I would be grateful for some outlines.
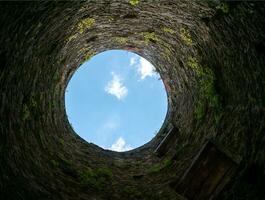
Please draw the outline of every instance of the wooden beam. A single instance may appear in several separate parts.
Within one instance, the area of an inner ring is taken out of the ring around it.
[[[165,155],[170,148],[175,142],[177,138],[179,131],[176,127],[172,127],[168,132],[163,139],[159,144],[155,150],[155,153],[158,154],[156,155],[160,157],[164,155]]]
[[[194,159],[189,169],[185,173],[179,182],[175,182],[171,185],[177,192],[185,197],[190,200],[210,200],[216,197],[221,191],[238,169],[239,159],[234,159],[235,157],[218,147],[215,143],[210,140],[207,140],[197,155]]]

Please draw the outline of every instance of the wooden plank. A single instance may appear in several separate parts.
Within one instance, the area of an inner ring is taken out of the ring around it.
[[[209,199],[216,188],[222,181],[227,171],[232,167],[229,162],[230,161],[226,161],[225,158],[223,159],[216,159],[216,160],[212,168],[209,172],[209,175],[201,187],[201,191],[197,194],[200,194],[193,199]]]
[[[220,150],[214,142],[207,140],[197,155],[194,159],[190,167],[186,172],[178,183],[173,184],[174,189],[180,194],[184,196],[190,200],[203,200],[212,199],[219,194],[222,189],[227,183],[236,171],[238,164],[239,160],[233,160],[233,157],[230,157],[231,154]]]
[[[159,144],[155,150],[155,153],[160,157],[166,154],[169,149],[172,145],[173,144],[174,144],[177,138],[177,136],[179,132],[177,128],[176,127],[172,127],[168,132],[161,142]]]
[[[236,172],[237,170],[238,165],[236,168],[232,167],[227,171],[222,180],[222,182],[221,180],[217,186],[216,184],[216,187],[214,191],[211,195],[209,199],[210,200],[214,199],[222,190],[225,186],[230,180]]]

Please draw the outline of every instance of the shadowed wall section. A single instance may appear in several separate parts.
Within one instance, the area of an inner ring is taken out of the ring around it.
[[[179,179],[191,163],[206,137],[211,137],[235,154],[241,156],[243,160],[237,175],[224,190],[219,199],[231,199],[233,194],[236,199],[261,199],[264,194],[262,190],[264,183],[258,178],[249,178],[251,174],[264,179],[265,145],[264,131],[265,121],[264,65],[265,9],[263,2],[241,2],[219,3],[215,1],[145,1],[98,0],[83,2],[0,2],[0,89],[1,93],[0,106],[0,199],[103,199],[153,199],[165,200],[183,199],[167,184],[172,178]],[[169,98],[169,109],[165,123],[155,138],[144,146],[129,152],[121,153],[106,151],[92,144],[87,143],[74,133],[68,122],[64,105],[64,96],[66,85],[77,68],[85,61],[97,53],[112,49],[123,49],[137,53],[152,62],[163,79]],[[178,138],[164,157],[158,158],[153,151],[173,124],[179,129]]]

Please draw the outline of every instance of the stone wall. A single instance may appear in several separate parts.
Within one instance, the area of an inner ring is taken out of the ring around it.
[[[264,134],[265,120],[265,73],[264,56],[265,4],[261,2],[234,2],[174,0],[155,1],[147,0],[89,0],[91,1],[0,2],[0,87],[1,91],[0,106],[0,199],[35,199],[112,199],[116,200],[133,199],[171,200],[183,199],[167,183],[173,178],[178,180],[188,167],[206,137],[214,138],[224,147],[243,158],[237,175],[224,190],[218,199],[261,199],[265,196],[263,190],[264,186],[265,138]],[[134,52],[144,57],[153,63],[163,80],[168,94],[169,108],[166,121],[157,136],[149,143],[135,150],[123,153],[107,151],[86,142],[75,134],[68,121],[65,110],[64,99],[65,88],[75,70],[86,60],[98,53],[109,49],[122,49]],[[157,158],[153,151],[171,125],[178,127],[180,131],[177,141],[163,158]]]

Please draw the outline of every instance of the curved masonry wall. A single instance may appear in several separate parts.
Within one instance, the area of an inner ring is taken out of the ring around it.
[[[232,195],[247,199],[261,199],[263,181],[249,181],[248,176],[255,170],[264,181],[264,169],[264,163],[265,159],[264,152],[265,143],[264,136],[265,117],[264,112],[265,97],[264,88],[264,29],[264,2],[239,2],[221,3],[217,1],[154,1],[140,0],[120,1],[99,0],[83,2],[0,2],[0,9],[0,64],[0,87],[1,91],[0,108],[0,199],[153,199],[182,199],[167,183],[173,178],[178,180],[190,165],[193,157],[197,153],[206,137],[214,138],[224,147],[243,158],[238,174],[218,199],[231,199]],[[138,149],[124,153],[106,151],[79,138],[73,131],[67,120],[64,104],[64,94],[67,83],[80,64],[95,54],[110,49],[123,49],[137,53],[152,62],[161,76],[167,89],[169,100],[169,108],[167,119],[157,136],[149,143]],[[167,131],[173,125],[179,128],[178,139],[163,158],[158,158],[153,152]]]

